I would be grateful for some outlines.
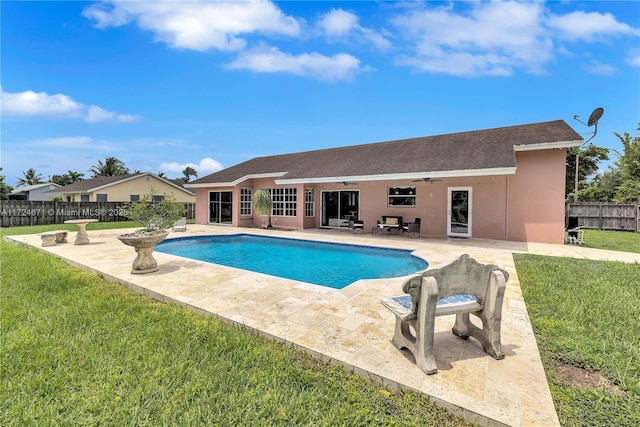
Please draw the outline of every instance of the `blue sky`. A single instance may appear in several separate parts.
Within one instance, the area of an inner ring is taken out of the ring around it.
[[[622,149],[614,132],[635,134],[640,118],[640,1],[475,2],[311,1],[162,2],[142,1],[113,2],[0,2],[2,111],[0,165],[10,186],[30,167],[45,178],[72,170],[92,177],[88,170],[106,157],[116,157],[133,171],[164,172],[169,178],[180,177],[185,166],[195,167],[199,177],[258,156],[563,119],[587,140],[594,130],[573,119],[577,113],[585,123],[595,107],[605,108],[594,143],[607,148]]]

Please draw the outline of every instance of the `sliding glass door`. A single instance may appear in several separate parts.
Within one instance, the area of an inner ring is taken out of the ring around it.
[[[209,193],[209,223],[232,224],[232,191],[214,191]]]
[[[322,191],[322,205],[321,226],[326,227],[348,227],[348,222],[350,217],[359,218],[359,190],[353,190],[351,191]]]

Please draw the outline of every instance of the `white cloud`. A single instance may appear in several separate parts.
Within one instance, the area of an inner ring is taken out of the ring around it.
[[[170,173],[182,173],[183,170],[188,167],[194,168],[200,177],[201,177],[207,174],[215,172],[223,169],[223,166],[218,162],[210,158],[205,158],[200,160],[198,164],[192,163],[186,163],[182,164],[175,162],[166,163],[162,163],[159,168],[161,172]]]
[[[624,23],[618,22],[612,14],[608,13],[603,14],[595,12],[590,12],[577,11],[564,15],[558,15],[550,16],[547,23],[550,28],[556,30],[560,36],[564,39],[572,41],[580,40],[589,41],[605,41],[609,38],[621,35],[629,35],[636,36],[640,35],[640,30],[632,27]]]
[[[581,67],[590,73],[597,75],[606,76],[610,76],[615,74],[618,72],[617,68],[610,65],[601,63],[599,61],[593,60],[586,64]]]
[[[324,34],[331,38],[342,39],[346,40],[351,39],[360,42],[365,42],[370,43],[380,49],[388,49],[392,43],[379,33],[371,29],[363,27],[359,24],[359,18],[354,13],[346,11],[342,9],[333,9],[322,16],[318,22],[318,26]]]
[[[44,92],[37,93],[32,91],[26,91],[18,93],[8,93],[1,89],[2,100],[2,114],[12,116],[49,116],[68,117],[75,118],[80,116],[83,108],[82,104],[76,102],[67,95],[60,94],[50,95]]]
[[[403,15],[398,16],[391,21],[400,31],[403,37],[413,44],[414,52],[399,59],[398,64],[412,66],[424,71],[464,76],[495,75],[505,76],[512,74],[515,68],[522,68],[535,73],[541,72],[540,64],[550,60],[552,44],[540,23],[544,7],[539,3],[491,2],[488,3],[471,3],[469,12],[465,14],[454,13],[451,3],[445,6],[421,10],[412,9]]]
[[[300,24],[295,18],[286,15],[272,2],[264,0],[251,0],[247,1],[211,1],[167,2],[130,1],[120,2],[110,1],[94,4],[84,9],[83,16],[94,21],[97,28],[117,27],[133,21],[141,28],[153,33],[156,41],[163,42],[174,48],[183,48],[201,51],[216,49],[223,51],[236,51],[244,49],[247,43],[241,36],[256,33],[296,36],[300,33]]]
[[[67,95],[61,94],[50,95],[45,92],[39,92],[27,91],[16,93],[5,92],[0,86],[1,98],[1,108],[2,114],[7,116],[40,117],[79,118],[87,122],[93,123],[104,122],[130,122],[139,119],[139,116],[135,116],[126,114],[120,114],[105,110],[95,105],[87,106],[81,103],[75,101]]]
[[[277,47],[263,46],[240,53],[237,59],[226,66],[231,69],[244,69],[262,73],[286,72],[302,76],[310,76],[319,80],[334,81],[348,79],[357,73],[369,69],[360,67],[360,62],[357,58],[345,53],[336,54],[330,57],[316,53],[306,53],[298,55],[293,55],[281,52]]]
[[[634,67],[640,67],[640,49],[631,49],[628,53],[628,55],[625,61],[628,64]]]
[[[355,14],[339,9],[333,9],[321,17],[319,25],[328,36],[343,36],[358,28],[358,18]]]
[[[103,122],[131,122],[136,120],[140,117],[136,116],[127,114],[120,114],[113,112],[105,110],[95,105],[88,106],[87,112],[85,116],[85,121],[92,123]]]
[[[613,15],[578,11],[562,15],[553,14],[542,2],[507,2],[472,2],[463,4],[452,2],[435,7],[411,4],[404,13],[393,18],[391,22],[398,28],[400,36],[406,41],[411,50],[397,59],[396,64],[410,66],[422,71],[463,76],[508,76],[519,70],[535,74],[544,73],[546,65],[558,54],[572,56],[567,46],[560,45],[562,41],[604,41],[613,36],[640,36],[640,30],[618,21]],[[593,63],[588,67],[592,73],[609,74],[615,72],[614,68]]]

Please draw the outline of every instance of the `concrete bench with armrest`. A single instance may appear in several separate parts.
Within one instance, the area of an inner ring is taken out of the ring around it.
[[[437,370],[434,355],[434,338],[435,316],[455,314],[456,318],[452,333],[466,340],[470,336],[478,340],[486,353],[499,360],[504,358],[500,337],[501,317],[502,307],[508,272],[494,265],[481,264],[465,253],[445,266],[415,274],[403,284],[403,292],[410,294],[384,299],[380,302],[396,316],[396,325],[392,343],[400,349],[406,348],[414,355],[417,365],[427,374],[435,374]],[[469,313],[476,316],[482,320],[482,328],[473,325],[469,319]]]

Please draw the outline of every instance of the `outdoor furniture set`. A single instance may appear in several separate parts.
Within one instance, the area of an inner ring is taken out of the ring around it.
[[[407,236],[413,235],[419,237],[420,233],[421,219],[417,217],[413,223],[405,223],[402,216],[382,216],[382,220],[379,220],[377,226],[371,228],[371,234],[377,234],[388,235],[392,234],[403,235],[408,232]]]
[[[54,246],[60,243],[67,243],[68,230],[57,230],[41,233],[40,236],[42,241],[41,246],[44,247]],[[74,224],[78,226],[78,230],[76,238],[74,242],[75,245],[82,245],[90,243],[86,229],[86,224],[94,222],[98,222],[98,219],[79,219],[77,220],[68,220],[63,222],[66,224]]]

